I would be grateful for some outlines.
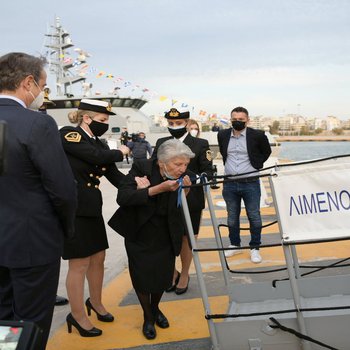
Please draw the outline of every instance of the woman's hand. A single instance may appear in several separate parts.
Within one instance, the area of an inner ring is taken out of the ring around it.
[[[154,196],[160,193],[167,192],[176,191],[179,187],[177,180],[168,180],[156,185],[148,188],[148,195],[150,196]]]
[[[135,177],[135,181],[137,184],[137,190],[147,188],[150,186],[150,182],[146,176],[142,177]]]
[[[161,184],[163,192],[166,192],[175,191],[179,188],[179,184],[177,180],[168,180],[166,181],[165,181]]]

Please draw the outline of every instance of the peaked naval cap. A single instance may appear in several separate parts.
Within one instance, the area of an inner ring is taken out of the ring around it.
[[[105,101],[89,99],[82,99],[78,107],[79,110],[84,110],[107,114],[110,115],[117,115],[112,111],[112,107],[110,103]]]
[[[190,118],[190,113],[189,111],[183,112],[179,112],[176,108],[172,108],[167,112],[166,112],[164,117],[167,119],[186,119]]]

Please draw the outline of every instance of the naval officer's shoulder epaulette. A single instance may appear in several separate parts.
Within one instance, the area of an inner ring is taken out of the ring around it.
[[[81,140],[81,134],[77,131],[76,130],[72,131],[73,130],[66,130],[68,131],[64,132],[64,137],[66,141],[71,142],[79,143]]]
[[[76,143],[80,142],[81,138],[81,135],[77,129],[77,128],[70,126],[65,126],[59,130],[62,136],[66,141],[71,142],[76,142]]]

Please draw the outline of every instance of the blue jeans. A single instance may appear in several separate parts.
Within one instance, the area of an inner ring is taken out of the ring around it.
[[[229,228],[229,236],[231,245],[240,246],[241,241],[240,236],[240,223],[241,201],[243,198],[250,226],[251,239],[249,244],[251,248],[258,248],[261,243],[261,232],[262,222],[260,212],[260,198],[261,196],[260,183],[259,179],[249,182],[230,182],[224,183],[223,190],[223,197],[226,203],[228,215],[227,221]]]

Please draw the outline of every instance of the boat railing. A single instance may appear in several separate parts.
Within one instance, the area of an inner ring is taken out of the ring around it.
[[[311,176],[317,179],[329,174],[330,168],[336,173],[341,173],[340,180],[350,177],[350,155],[345,155],[306,162],[278,165],[262,172],[261,176],[268,176],[272,193],[281,240],[271,244],[262,244],[260,249],[278,247],[284,251],[285,267],[265,269],[254,269],[254,271],[239,271],[231,270],[224,254],[226,250],[235,248],[224,248],[220,230],[228,225],[219,224],[215,214],[215,208],[211,194],[211,185],[234,180],[221,175],[209,182],[205,178],[203,182],[215,239],[215,246],[200,248],[194,236],[185,193],[181,192],[181,202],[192,248],[193,258],[204,309],[204,316],[207,320],[213,350],[247,349],[251,350],[270,349],[300,349],[307,350],[324,348],[333,349],[347,349],[348,339],[344,325],[350,322],[350,290],[349,275],[332,274],[327,276],[310,277],[312,270],[301,274],[302,268],[311,269],[315,272],[328,268],[349,266],[346,262],[350,257],[325,265],[300,265],[296,247],[306,244],[321,244],[350,239],[350,221],[348,220],[340,225],[345,234],[336,236],[319,229],[319,238],[313,233],[311,240],[306,231],[303,237],[299,236],[293,237],[286,223],[280,196],[275,193],[281,188],[274,180],[287,168],[286,175],[295,176],[297,168],[301,169],[301,175],[309,167]],[[200,259],[200,254],[209,251],[217,251],[221,267],[221,270],[229,301],[226,313],[213,313]],[[230,277],[230,273],[268,273],[286,270],[288,277],[269,281],[240,284]],[[343,192],[344,211],[350,209],[350,191],[348,191],[349,202],[345,202],[347,197]],[[239,249],[251,249],[248,245]],[[323,206],[321,199],[318,204]],[[276,224],[272,222],[267,225]]]

